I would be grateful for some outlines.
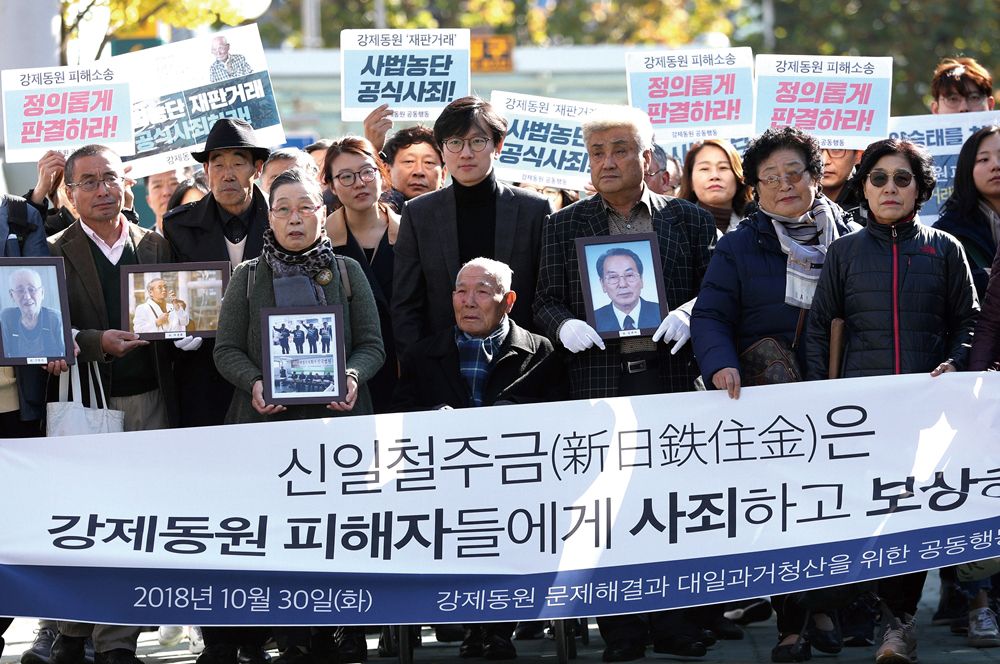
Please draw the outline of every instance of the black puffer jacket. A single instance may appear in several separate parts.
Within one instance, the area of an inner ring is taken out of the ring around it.
[[[865,229],[841,238],[831,244],[806,326],[808,336],[806,377],[812,381],[828,377],[830,324],[833,318],[844,318],[846,343],[840,375],[848,377],[929,372],[942,362],[949,361],[960,371],[967,367],[973,331],[979,307],[963,247],[954,237],[913,220],[889,225],[880,224],[871,220]]]

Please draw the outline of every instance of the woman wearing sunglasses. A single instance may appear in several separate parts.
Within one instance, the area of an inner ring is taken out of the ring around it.
[[[372,144],[364,138],[349,136],[332,142],[326,153],[324,175],[343,206],[327,217],[325,227],[335,252],[355,259],[362,267],[375,296],[386,359],[381,369],[368,383],[376,413],[387,413],[398,376],[398,367],[390,315],[393,274],[394,250],[400,217],[379,197],[392,188],[388,168],[379,157]]]
[[[953,193],[945,203],[939,218],[934,227],[952,234],[960,240],[964,247],[972,268],[972,273],[978,296],[982,301],[989,276],[989,270],[1000,239],[1000,126],[991,125],[982,128],[973,134],[963,145],[956,164]]]
[[[807,379],[823,379],[828,376],[831,320],[844,319],[846,341],[839,376],[848,377],[917,373],[936,375],[967,368],[978,304],[963,246],[951,235],[922,224],[916,215],[921,205],[929,199],[936,183],[930,154],[908,141],[888,139],[871,144],[863,154],[859,169],[848,185],[854,188],[861,201],[861,213],[869,218],[865,229],[832,243],[818,284],[807,328]],[[926,571],[879,580],[879,595],[886,599],[898,623],[886,629],[876,662],[916,662],[914,618]],[[985,615],[982,630],[996,635],[996,624]]]

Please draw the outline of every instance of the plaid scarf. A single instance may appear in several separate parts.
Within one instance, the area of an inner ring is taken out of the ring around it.
[[[829,244],[840,237],[827,197],[817,196],[810,210],[798,218],[789,218],[760,210],[771,219],[783,252],[787,255],[785,303],[794,306],[806,309],[810,308]]]
[[[261,257],[271,268],[275,279],[300,276],[308,277],[318,304],[323,305],[327,304],[323,288],[314,278],[322,269],[330,269],[334,256],[331,242],[324,232],[311,247],[299,252],[289,252],[276,242],[272,229],[268,228],[264,231],[264,242]]]
[[[484,386],[490,374],[492,361],[505,339],[509,331],[509,324],[508,319],[505,314],[497,331],[485,338],[470,337],[456,326],[455,339],[459,350],[460,372],[470,390],[469,407],[476,407],[481,406]]]

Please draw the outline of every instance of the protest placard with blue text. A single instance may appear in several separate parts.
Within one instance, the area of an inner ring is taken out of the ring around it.
[[[926,149],[933,156],[936,184],[931,197],[920,209],[920,217],[930,225],[936,220],[942,206],[952,193],[956,166],[959,153],[966,140],[983,126],[1000,123],[1000,111],[986,111],[982,112],[891,117],[889,127],[889,137],[908,140]]]
[[[363,121],[378,105],[387,104],[393,111],[392,119],[431,123],[450,102],[470,94],[470,33],[468,29],[450,29],[420,29],[400,30],[378,29],[350,29],[341,31],[341,116],[343,121]]]
[[[202,149],[214,123],[223,118],[238,118],[246,121],[253,127],[257,140],[262,147],[281,145],[285,140],[257,26],[254,24],[114,57],[110,60],[126,71],[132,84],[132,114],[134,129],[134,155],[125,160],[132,168],[131,176],[138,177],[196,164],[191,153]]]
[[[494,90],[491,96],[492,106],[508,121],[508,129],[501,153],[494,166],[498,178],[510,182],[523,182],[542,187],[582,190],[590,180],[590,163],[582,133],[582,124],[586,117],[603,107],[598,104],[520,94]]]

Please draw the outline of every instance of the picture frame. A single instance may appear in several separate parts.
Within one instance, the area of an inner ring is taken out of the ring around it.
[[[655,233],[639,233],[635,234],[577,238],[575,242],[588,323],[605,339],[652,336],[669,310],[666,301],[658,241]],[[614,278],[620,271],[622,276],[612,286],[604,277]]]
[[[231,269],[229,261],[215,261],[166,264],[121,265],[121,318],[123,329],[137,334],[143,340],[174,340],[190,336],[212,338],[216,336],[223,295],[230,279]]]
[[[0,366],[42,365],[63,360],[72,366],[75,362],[64,262],[62,257],[0,257],[0,279],[5,287],[0,310]]]
[[[278,405],[326,404],[345,401],[347,394],[343,312],[342,305],[264,308],[260,312],[262,351],[263,395],[264,403]],[[315,335],[309,334],[310,327],[315,331]],[[296,335],[296,326],[302,334]],[[324,334],[324,329],[329,329],[329,334]]]

